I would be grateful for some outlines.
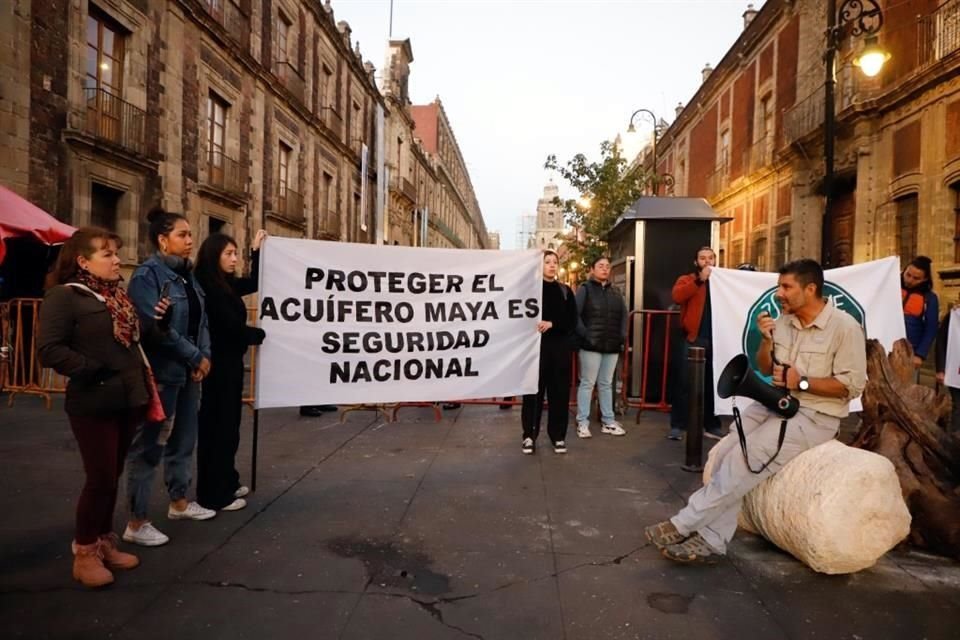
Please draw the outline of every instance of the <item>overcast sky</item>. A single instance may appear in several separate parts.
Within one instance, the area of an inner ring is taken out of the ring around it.
[[[671,122],[677,102],[689,100],[698,87],[705,62],[715,66],[743,30],[742,14],[749,3],[733,0],[394,0],[393,38],[410,38],[415,60],[411,66],[410,89],[414,104],[425,104],[440,95],[469,170],[488,230],[501,232],[502,248],[514,248],[519,215],[532,212],[551,174],[542,168],[547,155],[554,152],[563,161],[580,152],[596,158],[600,142],[624,131],[631,112],[644,107]],[[390,0],[333,0],[334,19],[348,21],[365,60],[370,60],[381,74],[389,32]]]

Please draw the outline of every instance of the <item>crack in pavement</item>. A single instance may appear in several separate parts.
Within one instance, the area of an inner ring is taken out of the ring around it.
[[[395,598],[407,600],[415,604],[420,608],[428,613],[436,620],[446,627],[472,638],[476,638],[480,640],[484,640],[483,636],[468,631],[444,620],[443,613],[439,606],[448,602],[470,598],[480,594],[475,594],[470,596],[447,599],[443,598],[431,601],[421,600],[408,594],[380,593],[367,593],[363,597],[382,597]]]

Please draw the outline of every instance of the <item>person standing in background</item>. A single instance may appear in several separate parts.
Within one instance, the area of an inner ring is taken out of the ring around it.
[[[915,256],[901,274],[901,291],[906,337],[914,352],[913,366],[918,370],[926,358],[937,334],[939,318],[939,299],[933,291],[932,274],[932,260],[926,256]]]
[[[704,410],[704,432],[708,437],[719,439],[724,436],[719,419],[715,414],[714,407],[712,352],[712,317],[709,290],[709,280],[716,261],[716,255],[712,248],[704,246],[697,250],[692,272],[679,277],[673,287],[672,294],[674,302],[680,305],[680,320],[686,342],[678,369],[680,376],[671,410],[669,440],[681,440],[687,431],[689,400],[687,365],[688,350],[693,347],[703,347],[706,351],[706,362],[703,404]]]

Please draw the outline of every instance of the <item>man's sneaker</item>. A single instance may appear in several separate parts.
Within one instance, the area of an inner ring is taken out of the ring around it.
[[[564,441],[560,440],[562,441],[557,441],[553,443],[554,452],[558,454],[563,454],[567,453],[567,449]]]
[[[677,428],[671,428],[666,438],[670,440],[680,441],[682,440],[685,432],[681,429]]]
[[[535,448],[533,439],[528,437],[523,439],[522,444],[522,453],[528,455],[533,454]]]
[[[577,424],[577,436],[580,438],[589,438],[593,436],[590,431],[589,422],[584,421]]]
[[[245,486],[241,486],[235,491],[234,496],[236,498],[242,498],[248,495],[250,491],[249,487]]]
[[[708,428],[704,430],[704,436],[713,439],[718,440],[722,439],[726,435],[720,427],[712,429]]]
[[[195,502],[189,502],[186,508],[181,511],[175,509],[172,504],[168,508],[168,519],[175,520],[187,519],[188,520],[207,520],[216,516],[216,510],[207,509]]]
[[[169,537],[164,534],[154,527],[151,522],[145,522],[138,530],[133,530],[128,524],[121,538],[127,542],[143,546],[151,547],[164,545],[169,541]]]
[[[622,436],[626,435],[626,431],[625,431],[620,423],[615,421],[610,423],[602,425],[601,431],[602,433],[617,436]]]
[[[246,500],[242,498],[236,498],[233,502],[226,506],[221,509],[221,511],[237,511],[243,509],[247,506]]]

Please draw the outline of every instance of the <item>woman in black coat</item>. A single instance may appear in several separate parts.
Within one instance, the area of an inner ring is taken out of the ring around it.
[[[200,504],[209,509],[232,511],[246,507],[245,495],[250,491],[240,484],[235,462],[239,441],[244,375],[243,357],[249,346],[262,344],[265,334],[261,328],[247,326],[247,309],[241,297],[257,291],[259,271],[259,248],[267,232],[260,230],[253,240],[252,267],[250,277],[236,277],[238,259],[236,241],[224,234],[213,234],[205,240],[200,249],[195,274],[206,295],[212,357],[211,373],[203,380],[202,399],[199,414],[199,428],[197,458],[197,497]]]
[[[567,451],[565,443],[569,420],[569,405],[573,348],[577,319],[577,309],[574,295],[568,286],[557,280],[559,264],[558,254],[548,250],[544,252],[541,320],[536,325],[541,337],[539,363],[539,384],[537,393],[524,395],[521,414],[522,430],[522,454],[533,454],[540,429],[544,397],[548,402],[548,431],[555,453],[563,454]]]

